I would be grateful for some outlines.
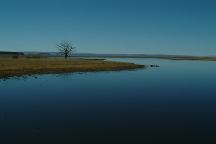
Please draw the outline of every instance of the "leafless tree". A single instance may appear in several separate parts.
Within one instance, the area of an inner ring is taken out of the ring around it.
[[[73,42],[68,41],[64,41],[58,44],[57,45],[58,50],[60,53],[60,54],[64,55],[65,59],[66,59],[70,56],[71,56],[75,48],[72,43]]]

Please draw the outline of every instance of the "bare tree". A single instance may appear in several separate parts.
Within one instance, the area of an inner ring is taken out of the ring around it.
[[[73,42],[68,41],[64,41],[58,44],[57,45],[58,51],[59,49],[60,54],[64,55],[65,59],[66,59],[70,56],[72,55],[73,51],[75,48],[72,43]]]

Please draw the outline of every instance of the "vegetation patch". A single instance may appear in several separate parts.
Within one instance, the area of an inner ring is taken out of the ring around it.
[[[106,71],[110,71],[127,70],[141,68],[146,67],[143,65],[139,65],[131,63],[121,62],[114,62],[101,60],[97,60],[73,59],[71,58],[66,60],[63,58],[43,58],[37,59],[21,58],[15,59],[2,57],[4,58],[0,58],[0,78],[5,78],[7,77],[20,76],[38,74],[48,74],[52,73],[55,74],[60,73],[81,72],[85,72]]]

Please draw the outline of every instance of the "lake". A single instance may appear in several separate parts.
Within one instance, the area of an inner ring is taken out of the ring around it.
[[[14,78],[7,80],[0,80],[0,139],[1,143],[25,143],[57,143],[62,144],[66,143],[75,144],[85,143],[100,144],[120,144],[169,143],[175,144],[210,143],[215,143],[216,129],[216,62],[198,61],[176,61],[157,59],[110,59],[114,61],[122,61],[133,62],[139,64],[159,64],[160,68],[147,68],[129,71],[80,73],[53,75],[53,74],[30,77],[18,78]]]

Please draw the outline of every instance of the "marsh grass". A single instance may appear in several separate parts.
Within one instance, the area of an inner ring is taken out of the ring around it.
[[[119,62],[115,62],[100,60],[87,60],[83,59],[73,58],[66,60],[63,58],[39,58],[41,59],[27,58],[23,57],[14,59],[15,58],[0,57],[0,78],[29,75],[38,74],[48,74],[53,73],[57,74],[60,73],[81,72],[107,71],[126,70],[127,70],[145,67],[142,65],[138,65],[131,63]]]

